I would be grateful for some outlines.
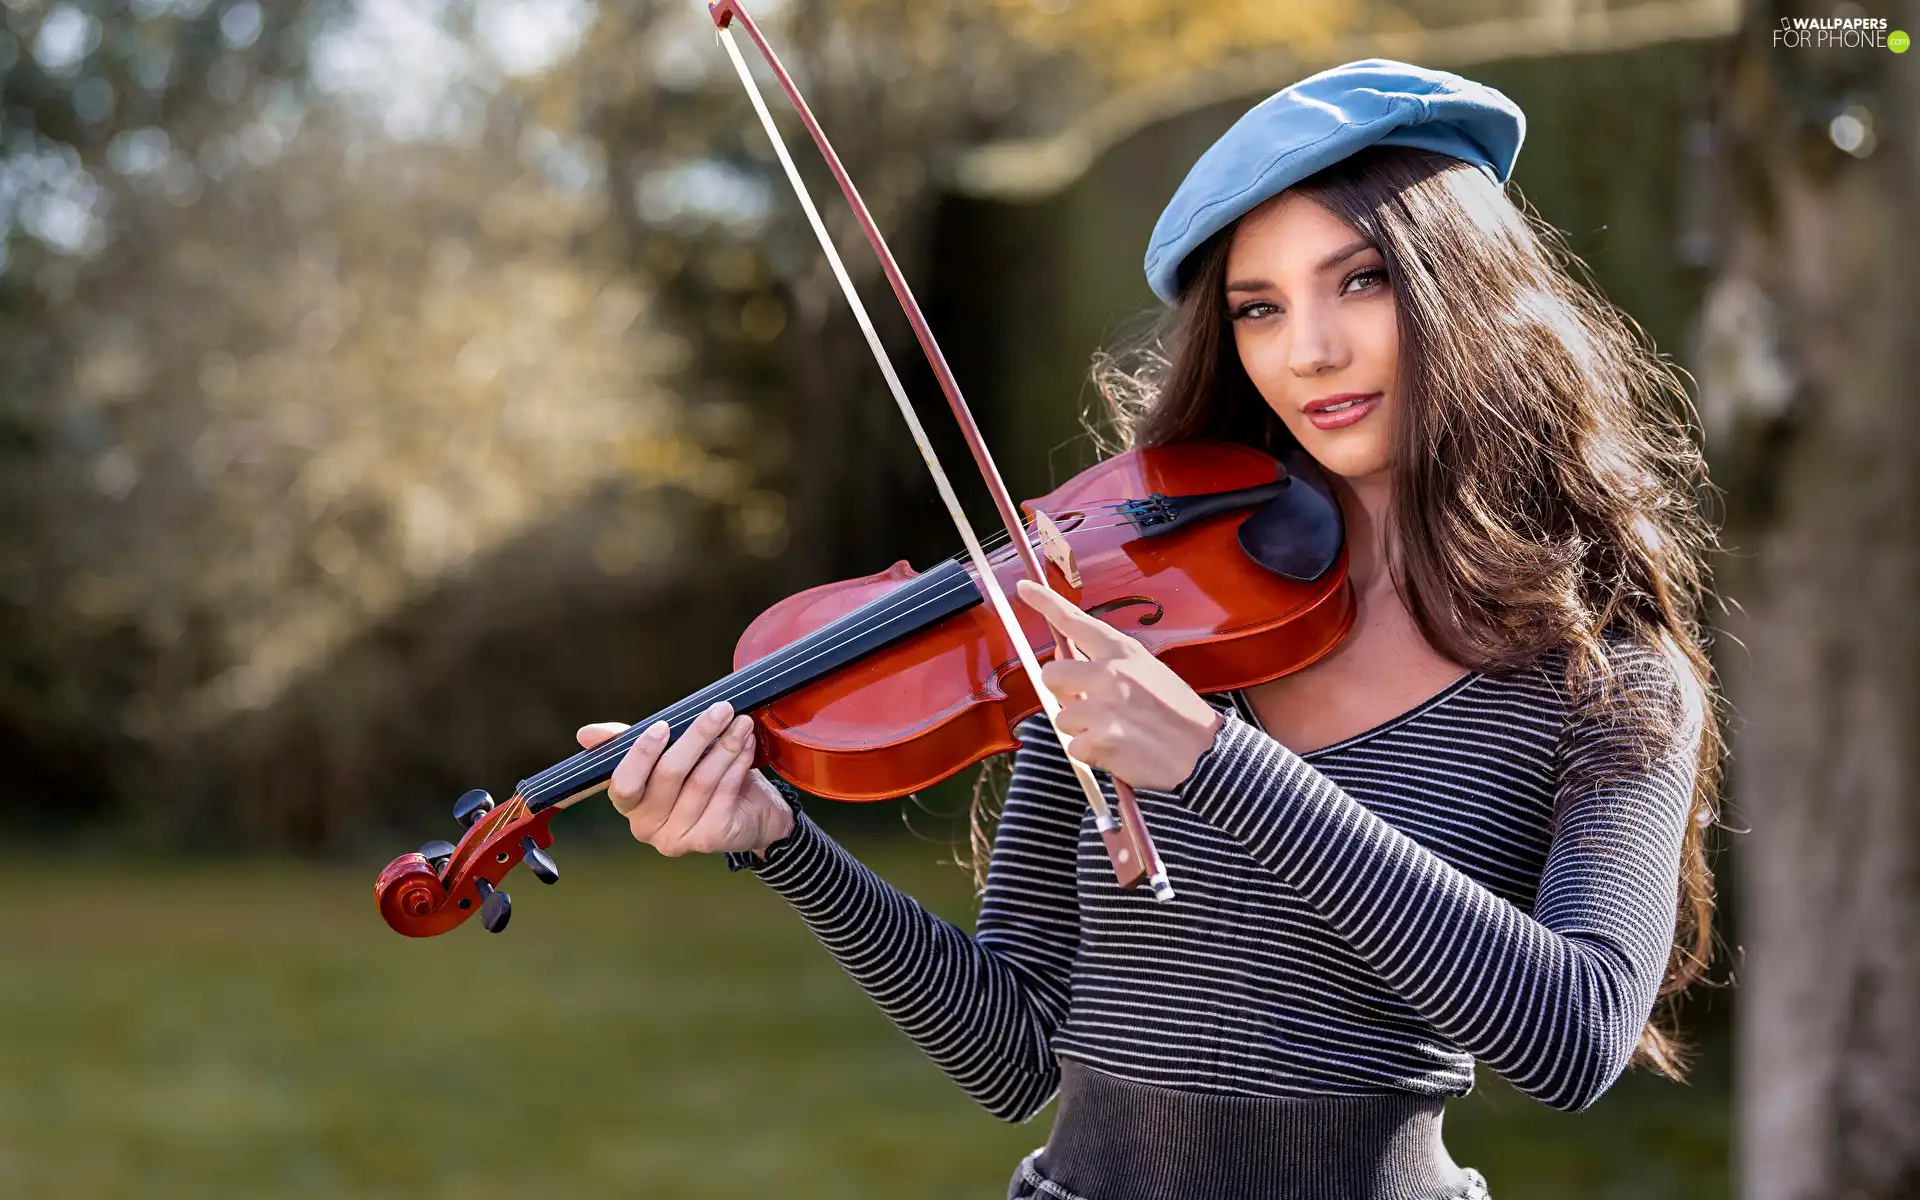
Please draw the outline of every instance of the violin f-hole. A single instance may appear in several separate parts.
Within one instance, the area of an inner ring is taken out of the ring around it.
[[[1134,595],[1102,602],[1085,610],[1089,615],[1098,616],[1126,607],[1140,605],[1151,606],[1153,612],[1138,619],[1142,626],[1150,626],[1160,621],[1164,615],[1164,607],[1157,601],[1144,595]]]

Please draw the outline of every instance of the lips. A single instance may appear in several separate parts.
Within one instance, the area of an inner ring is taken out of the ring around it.
[[[1364,418],[1377,404],[1381,393],[1363,395],[1351,394],[1323,398],[1310,403],[1307,412],[1309,419],[1316,428],[1333,429],[1350,425]]]

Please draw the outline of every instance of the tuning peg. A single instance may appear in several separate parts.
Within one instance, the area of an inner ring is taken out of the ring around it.
[[[420,847],[419,853],[425,858],[436,873],[443,871],[456,849],[453,844],[443,840],[433,840]]]
[[[469,827],[494,807],[495,803],[489,793],[480,789],[473,789],[463,794],[455,803],[453,810],[454,818],[464,827]]]
[[[482,926],[490,932],[499,934],[507,925],[511,916],[511,902],[509,894],[496,890],[485,878],[475,878],[475,887],[483,899],[479,916]]]
[[[530,834],[523,838],[521,844],[524,862],[537,879],[544,884],[550,885],[556,883],[559,877],[558,868],[552,857],[540,848]]]

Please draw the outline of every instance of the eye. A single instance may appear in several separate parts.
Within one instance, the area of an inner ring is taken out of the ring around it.
[[[1368,280],[1383,284],[1387,281],[1388,276],[1384,267],[1375,266],[1362,269],[1349,276],[1343,285],[1343,292],[1349,290],[1347,286],[1361,280]],[[1372,284],[1359,290],[1372,290]]]
[[[1251,300],[1240,305],[1230,311],[1229,316],[1230,321],[1240,321],[1246,319],[1259,319],[1280,311],[1277,305],[1265,300]]]

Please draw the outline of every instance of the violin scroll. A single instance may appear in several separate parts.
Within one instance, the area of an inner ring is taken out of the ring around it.
[[[385,922],[398,933],[416,938],[446,933],[477,913],[490,933],[503,931],[511,915],[511,899],[499,886],[516,864],[525,860],[531,872],[545,884],[558,880],[558,868],[546,850],[554,841],[549,827],[556,808],[532,814],[518,793],[498,806],[483,791],[465,793],[456,806],[456,818],[469,825],[457,846],[439,840],[391,860],[375,884],[376,903]]]

